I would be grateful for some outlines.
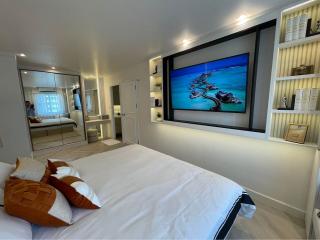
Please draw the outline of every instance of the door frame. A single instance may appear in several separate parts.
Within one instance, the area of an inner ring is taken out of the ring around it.
[[[123,101],[121,98],[122,94],[122,90],[121,84],[127,83],[130,82],[134,82],[135,84],[135,92],[134,96],[136,100],[136,130],[137,144],[140,144],[140,133],[139,114],[139,105],[138,101],[139,91],[139,86],[140,80],[136,79],[137,80],[131,80],[120,82],[119,87],[120,97],[121,115],[122,131],[123,141],[125,138],[126,131],[124,127],[126,125],[122,122],[124,121],[123,116]]]

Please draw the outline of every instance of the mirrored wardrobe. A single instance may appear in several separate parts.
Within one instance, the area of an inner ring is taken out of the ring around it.
[[[34,151],[57,147],[67,144],[85,141],[85,130],[83,114],[81,91],[80,76],[29,70],[20,70],[22,85],[24,93],[26,113],[29,125],[31,139]]]

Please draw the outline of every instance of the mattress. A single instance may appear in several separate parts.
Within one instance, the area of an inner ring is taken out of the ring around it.
[[[73,224],[67,227],[53,228],[33,226],[33,239],[152,239],[203,239],[224,238],[230,229],[238,212],[248,218],[252,217],[255,211],[255,207],[252,201],[241,186],[226,178],[172,157],[139,145],[130,145],[115,150],[94,155],[77,160],[70,163],[80,172],[81,177],[93,187],[103,205],[100,210],[93,210],[73,209]]]
[[[43,119],[42,118],[41,123],[30,123],[30,128],[33,129],[39,128],[52,127],[56,126],[71,125],[77,126],[76,122],[72,119],[63,117],[59,118],[47,119]]]

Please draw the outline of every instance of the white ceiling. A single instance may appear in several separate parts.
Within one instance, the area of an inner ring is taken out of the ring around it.
[[[88,75],[104,75],[142,61],[156,54],[173,49],[185,38],[195,39],[203,35],[219,29],[223,26],[234,24],[237,17],[243,14],[254,16],[273,8],[297,1],[295,0],[0,0],[0,52],[25,53],[28,57],[20,60],[23,64],[42,64],[75,71]]]

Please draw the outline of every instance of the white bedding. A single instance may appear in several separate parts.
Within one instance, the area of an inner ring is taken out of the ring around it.
[[[73,119],[62,117],[58,118],[46,119],[41,119],[41,123],[30,123],[30,127],[32,128],[45,127],[55,126],[59,125],[72,124],[76,124],[76,123]]]
[[[57,228],[33,227],[33,239],[160,239],[171,239],[175,238],[192,239],[212,239],[226,218],[230,210],[244,190],[241,186],[226,178],[166,155],[138,145],[130,145],[112,151],[94,155],[74,161],[72,165],[80,172],[81,177],[93,187],[99,197],[103,207],[98,210],[88,210],[74,209],[73,216],[74,224],[68,227]]]

